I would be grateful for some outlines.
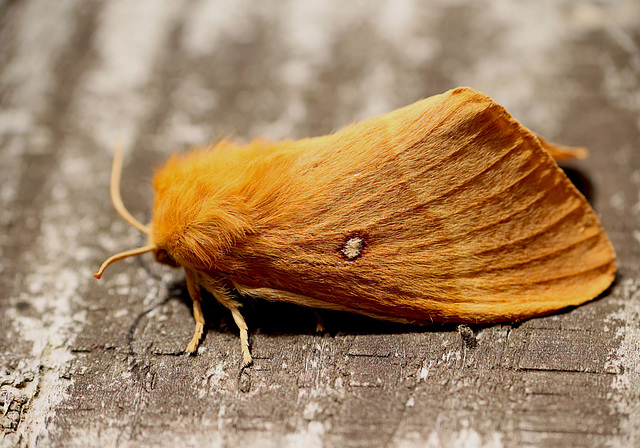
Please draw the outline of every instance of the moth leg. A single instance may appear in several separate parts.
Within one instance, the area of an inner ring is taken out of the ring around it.
[[[201,340],[204,330],[205,321],[201,305],[202,299],[199,286],[196,281],[193,271],[185,268],[185,274],[188,292],[192,300],[193,309],[193,313],[195,321],[195,327],[194,334],[185,351],[186,353],[191,354],[195,353]]]
[[[243,360],[244,366],[248,366],[253,362],[249,347],[248,338],[248,328],[245,321],[237,306],[236,308],[230,309],[234,320],[240,331],[240,336],[241,348],[243,356]]]
[[[216,299],[223,306],[230,310],[233,318],[239,329],[242,354],[244,366],[250,365],[253,361],[250,352],[248,337],[248,327],[242,315],[239,310],[241,304],[237,301],[233,299],[224,284],[224,280],[208,276],[201,276],[202,284]]]
[[[316,333],[321,333],[325,331],[325,328],[322,317],[316,310],[313,310],[314,313],[316,318]]]

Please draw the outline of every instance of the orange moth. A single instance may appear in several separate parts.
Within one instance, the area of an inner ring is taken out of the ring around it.
[[[97,279],[112,262],[151,251],[158,262],[183,267],[197,325],[185,352],[195,353],[205,326],[201,305],[203,288],[230,311],[239,329],[244,364],[251,363],[247,326],[240,312],[239,295],[293,303],[310,307],[348,311],[386,320],[412,323],[451,322],[482,323],[519,320],[550,313],[594,299],[612,283],[616,269],[614,250],[594,211],[553,160],[581,156],[584,152],[548,143],[528,130],[488,96],[468,88],[458,88],[321,137],[279,142],[257,140],[244,145],[223,141],[212,147],[196,148],[183,155],[173,155],[152,179],[155,192],[152,221],[148,226],[137,222],[123,206],[118,187],[123,156],[117,150],[112,173],[111,194],[115,208],[126,221],[148,235],[148,245],[110,257],[95,275]]]

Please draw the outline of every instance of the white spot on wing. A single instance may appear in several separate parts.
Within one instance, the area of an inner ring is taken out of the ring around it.
[[[364,240],[360,237],[356,236],[349,239],[344,245],[341,251],[348,260],[352,260],[360,256],[364,247]]]

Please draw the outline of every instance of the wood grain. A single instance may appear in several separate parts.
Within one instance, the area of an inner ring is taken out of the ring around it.
[[[402,447],[435,446],[637,446],[640,438],[638,347],[640,336],[639,214],[640,154],[639,107],[633,99],[640,93],[638,7],[628,2],[510,5],[495,1],[308,4],[304,2],[193,1],[87,2],[68,0],[57,2],[0,2],[0,412],[3,446],[249,446]],[[256,301],[244,306],[256,365],[241,372],[236,330],[228,313],[214,305],[204,306],[208,325],[197,357],[181,356],[193,324],[184,278],[146,258],[116,265],[105,283],[91,277],[105,254],[144,244],[135,230],[120,222],[107,199],[113,145],[120,139],[124,146],[123,201],[140,222],[150,219],[152,169],[176,149],[226,136],[294,138],[325,134],[348,123],[396,108],[459,85],[469,85],[490,95],[529,128],[553,141],[589,148],[589,158],[572,163],[568,169],[597,212],[618,253],[619,271],[614,285],[597,300],[566,312],[511,325],[472,326],[477,347],[466,346],[455,326],[416,327],[383,323],[334,312],[323,315],[327,333],[315,334],[315,318],[310,310]]]

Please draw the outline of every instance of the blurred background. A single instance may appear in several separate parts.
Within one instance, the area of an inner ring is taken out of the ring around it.
[[[0,0],[0,411],[5,446],[281,446],[637,446],[640,442],[639,360],[640,323],[640,3],[635,0],[586,1],[578,0],[389,0],[385,1],[237,0]],[[144,243],[139,233],[118,220],[107,197],[112,150],[118,140],[125,146],[124,201],[138,219],[149,221],[152,199],[149,183],[154,168],[172,152],[223,137],[285,139],[320,135],[462,84],[490,94],[526,126],[552,141],[590,148],[590,158],[570,165],[593,186],[592,202],[617,249],[620,268],[616,285],[601,299],[567,313],[514,325],[473,328],[480,344],[473,352],[462,346],[455,326],[424,330],[359,322],[355,333],[344,316],[328,335],[314,335],[313,316],[305,311],[286,309],[255,305],[251,337],[256,365],[240,372],[237,333],[225,312],[211,305],[209,329],[197,358],[178,357],[192,332],[192,316],[180,274],[153,265],[149,259],[119,263],[98,283],[91,276],[106,256]],[[268,319],[285,326],[276,331]]]

